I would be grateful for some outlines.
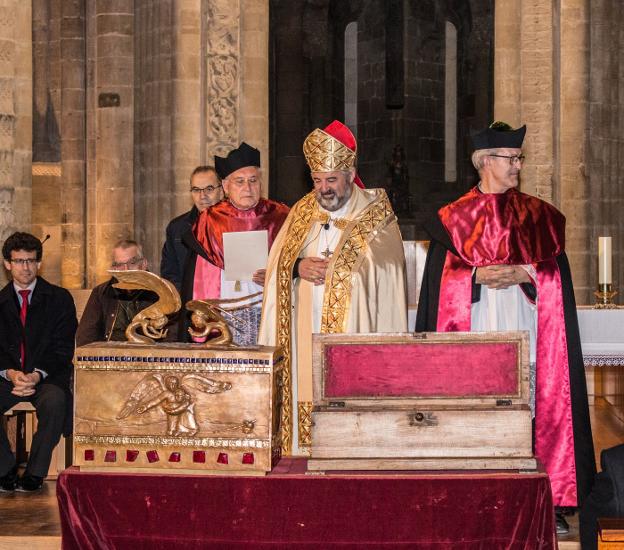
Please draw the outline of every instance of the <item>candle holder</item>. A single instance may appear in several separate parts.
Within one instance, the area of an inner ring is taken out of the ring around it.
[[[618,291],[612,290],[612,284],[608,284],[600,283],[598,286],[598,290],[593,293],[598,298],[593,308],[600,309],[608,309],[617,308],[618,306],[613,303],[613,298],[617,295]]]

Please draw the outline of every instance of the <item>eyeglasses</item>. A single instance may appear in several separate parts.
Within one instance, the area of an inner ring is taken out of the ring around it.
[[[223,185],[219,184],[215,186],[209,185],[203,188],[193,187],[191,187],[191,192],[197,194],[201,194],[203,193],[208,194],[222,187],[222,186]]]
[[[40,261],[35,258],[18,259],[20,258],[17,259],[12,259],[8,260],[14,265],[27,266],[33,266]]]
[[[509,159],[509,165],[513,165],[517,162],[521,164],[523,163],[525,159],[525,155],[507,155],[489,154],[488,156],[500,158],[505,158]]]
[[[139,265],[143,262],[144,258],[139,256],[136,256],[125,262],[117,262],[113,261],[111,265],[112,269],[120,269],[125,268],[130,269]]]

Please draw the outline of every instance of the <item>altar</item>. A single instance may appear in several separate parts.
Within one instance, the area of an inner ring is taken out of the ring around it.
[[[591,306],[579,306],[577,310],[584,363],[587,375],[588,391],[591,404],[594,396],[603,397],[612,407],[614,412],[620,419],[624,421],[624,307],[609,309],[596,309]]]
[[[82,472],[73,466],[61,474],[57,486],[64,550],[92,548],[129,549],[259,549],[357,549],[437,548],[453,550],[491,548],[556,549],[550,482],[545,473],[487,472],[428,472],[331,473],[324,475],[306,475],[306,459],[283,458],[267,477],[247,476],[216,476],[104,473]]]

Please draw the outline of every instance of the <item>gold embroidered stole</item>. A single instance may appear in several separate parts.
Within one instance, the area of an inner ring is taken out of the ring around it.
[[[348,223],[328,267],[329,278],[326,279],[322,311],[321,333],[340,333],[346,330],[351,294],[351,273],[358,267],[368,248],[368,243],[376,236],[377,231],[395,219],[394,213],[384,190],[377,190],[377,197],[356,218]],[[292,369],[291,329],[292,325],[292,281],[293,267],[313,223],[319,220],[319,212],[314,191],[302,198],[297,206],[287,231],[285,242],[279,257],[277,269],[277,298],[276,303],[277,343],[284,351],[284,360],[281,379],[282,401],[281,425],[282,435],[282,452],[290,455],[292,448],[293,422]],[[309,445],[310,419],[309,413],[303,415],[299,422],[300,445]],[[312,408],[307,404],[303,404],[305,408]]]
[[[281,380],[282,400],[281,412],[282,452],[286,454],[290,453],[292,448],[293,418],[291,354],[292,276],[294,263],[298,256],[311,224],[313,214],[316,208],[316,199],[313,191],[302,199],[299,203],[288,228],[285,242],[279,257],[277,269],[277,298],[276,302],[277,344],[282,348],[284,355]]]

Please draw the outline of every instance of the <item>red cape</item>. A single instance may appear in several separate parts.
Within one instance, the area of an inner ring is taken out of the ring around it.
[[[502,194],[484,194],[474,188],[458,200],[440,209],[439,217],[459,256],[447,250],[440,286],[437,325],[437,331],[471,331],[472,274],[475,267],[499,264],[515,265],[531,264],[536,268],[537,309],[535,453],[550,476],[554,501],[557,506],[577,506],[576,469],[568,352],[561,277],[556,257],[564,252],[565,232],[565,217],[550,204],[512,189]]]
[[[223,233],[262,230],[268,230],[268,242],[270,248],[289,212],[289,208],[285,204],[262,198],[254,208],[247,210],[240,210],[233,206],[229,201],[225,200],[203,211],[199,216],[193,227],[193,234],[203,249],[209,262],[218,268],[223,269]]]

